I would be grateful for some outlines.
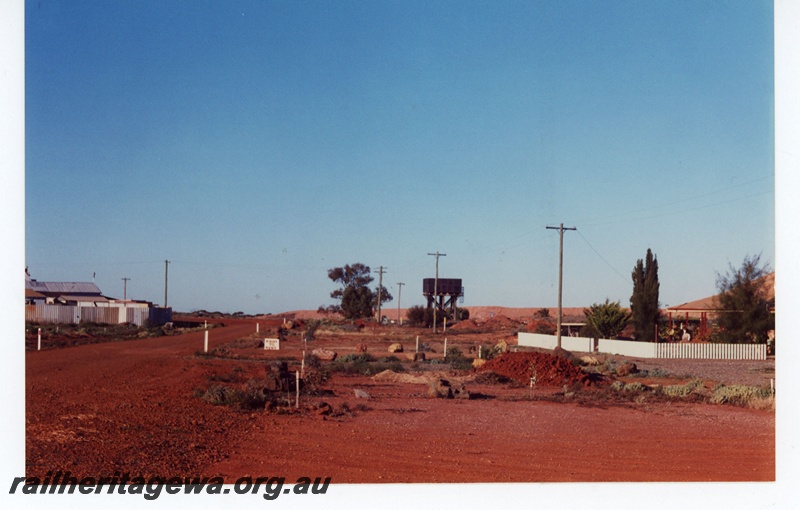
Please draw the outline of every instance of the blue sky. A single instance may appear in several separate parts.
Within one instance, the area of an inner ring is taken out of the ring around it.
[[[26,82],[25,263],[39,280],[96,281],[105,294],[121,298],[124,277],[128,277],[128,297],[163,302],[165,259],[169,259],[169,304],[180,311],[199,309],[260,313],[312,308],[332,303],[326,269],[354,262],[389,267],[383,282],[397,298],[397,282],[403,281],[402,306],[422,304],[421,279],[434,276],[434,251],[448,254],[440,260],[440,276],[462,278],[467,292],[463,305],[556,306],[559,234],[545,226],[578,227],[565,234],[564,306],[586,306],[608,298],[629,304],[632,266],[651,248],[658,258],[662,304],[674,305],[715,293],[716,274],[754,254],[775,266],[773,87],[773,15],[771,2],[630,1],[514,2],[56,2],[26,3]]]

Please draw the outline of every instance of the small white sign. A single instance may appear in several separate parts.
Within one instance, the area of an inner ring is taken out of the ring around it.
[[[264,341],[264,350],[278,350],[280,349],[279,344],[280,342],[278,338],[265,338]]]

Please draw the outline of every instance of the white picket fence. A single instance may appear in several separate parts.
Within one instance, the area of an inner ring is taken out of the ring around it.
[[[632,357],[647,358],[663,358],[750,360],[767,360],[766,344],[702,344],[680,343],[656,343],[601,339],[597,340],[583,337],[570,337],[562,336],[562,346],[565,350],[578,352],[615,354]],[[550,349],[554,349],[557,344],[557,336],[532,333],[518,333],[518,345]]]

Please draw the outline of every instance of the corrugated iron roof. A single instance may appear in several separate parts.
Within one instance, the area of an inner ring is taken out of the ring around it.
[[[35,280],[26,281],[26,288],[38,292],[45,294],[57,294],[61,295],[65,294],[74,295],[103,295],[95,283],[89,282],[42,282]]]
[[[26,288],[25,293],[25,297],[28,298],[44,298],[47,297],[43,294],[34,290]]]

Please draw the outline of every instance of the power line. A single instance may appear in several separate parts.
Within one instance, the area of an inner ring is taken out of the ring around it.
[[[606,260],[589,242],[579,231],[578,234],[586,243],[598,256],[602,260],[617,274],[627,282],[627,278],[623,275]]]
[[[615,223],[621,221],[628,221],[630,217],[637,214],[682,204],[706,197],[718,194],[766,179],[769,176],[765,176],[732,186],[709,192],[691,196],[662,204],[643,208],[631,211],[617,213],[576,222],[591,225]],[[718,202],[700,205],[682,210],[679,212],[686,212],[725,204],[744,199],[767,194],[774,193],[774,190],[770,190]],[[668,211],[666,212],[644,218],[642,219],[648,219],[655,218],[674,213]],[[622,218],[608,223],[603,221],[616,218]]]

